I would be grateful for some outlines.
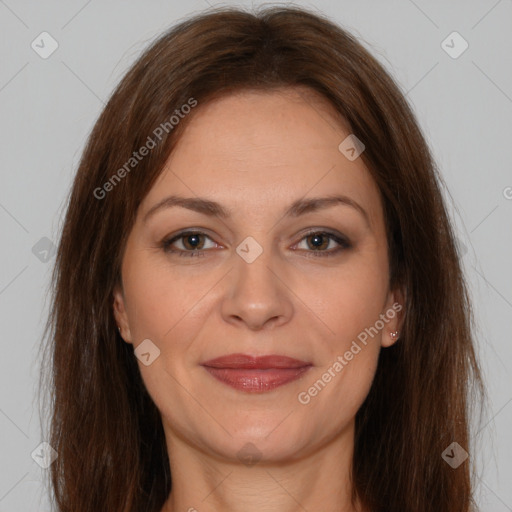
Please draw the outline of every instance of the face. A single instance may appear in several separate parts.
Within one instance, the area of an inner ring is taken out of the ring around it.
[[[198,106],[159,178],[141,204],[123,256],[122,287],[114,292],[114,312],[124,340],[134,345],[143,381],[161,413],[167,440],[179,439],[210,455],[236,460],[248,442],[254,445],[263,459],[276,460],[300,458],[352,430],[356,413],[370,390],[380,349],[393,343],[390,333],[399,329],[400,292],[389,289],[389,264],[383,212],[379,191],[361,158],[349,159],[339,146],[351,132],[326,101],[305,89],[284,89],[277,92],[244,92]],[[232,358],[204,366],[216,358],[235,354]],[[280,358],[251,359],[263,356],[284,356],[297,361]]]

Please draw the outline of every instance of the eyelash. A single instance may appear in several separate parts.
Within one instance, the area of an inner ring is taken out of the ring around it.
[[[311,253],[306,257],[329,257],[337,255],[343,250],[351,248],[352,246],[348,239],[342,237],[335,233],[321,230],[312,230],[303,235],[299,242],[312,235],[318,234],[321,235],[326,236],[340,245],[339,247],[333,250],[325,251],[314,251],[316,250],[305,251]],[[203,235],[210,239],[212,238],[202,231],[196,231],[188,230],[180,233],[168,239],[164,239],[161,243],[161,248],[167,253],[174,254],[178,253],[179,256],[198,257],[205,256],[205,251],[209,251],[203,249],[188,251],[179,249],[177,250],[169,248],[174,242],[190,235]]]

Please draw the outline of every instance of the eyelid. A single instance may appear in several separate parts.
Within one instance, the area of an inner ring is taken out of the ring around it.
[[[314,234],[326,235],[331,240],[335,241],[338,245],[338,247],[334,249],[324,251],[302,250],[307,257],[326,257],[339,255],[339,253],[352,247],[352,243],[349,238],[345,235],[329,228],[311,228],[301,234],[298,242],[294,246],[298,245],[306,238]]]
[[[316,234],[324,235],[338,244],[337,248],[326,251],[300,250],[301,252],[310,253],[309,256],[318,257],[335,255],[342,251],[352,247],[352,243],[348,237],[336,231],[329,228],[317,228],[313,227],[298,235],[300,237],[292,247],[296,246],[309,236]],[[189,235],[199,235],[204,236],[222,248],[223,246],[219,244],[202,228],[188,228],[170,236],[166,236],[161,242],[160,245],[166,253],[171,254],[187,255],[191,256],[198,255],[199,252],[204,256],[210,249],[200,249],[187,251],[179,249],[168,249],[174,242]],[[297,249],[291,249],[295,251]]]
[[[172,235],[164,237],[160,243],[160,244],[164,249],[168,247],[175,242],[189,235],[201,235],[207,237],[217,245],[223,247],[222,245],[215,242],[211,236],[206,232],[202,229],[188,228],[184,230]],[[170,250],[166,252],[186,252],[188,253],[205,251],[203,249],[199,249],[195,251],[184,251],[179,249],[174,251]]]

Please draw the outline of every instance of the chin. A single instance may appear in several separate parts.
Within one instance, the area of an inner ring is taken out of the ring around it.
[[[228,459],[235,459],[242,462],[246,459],[273,462],[292,459],[298,456],[298,452],[303,450],[308,443],[302,438],[300,433],[289,428],[295,428],[292,423],[282,422],[283,418],[279,417],[275,422],[267,422],[263,425],[258,425],[253,422],[238,425],[234,428],[229,429],[231,436],[221,434],[222,440],[210,439],[208,443],[217,454]]]

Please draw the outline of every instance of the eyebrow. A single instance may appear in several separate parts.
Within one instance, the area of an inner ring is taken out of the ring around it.
[[[174,207],[179,207],[187,209],[212,217],[218,217],[224,219],[231,217],[231,212],[220,204],[214,201],[199,197],[185,197],[172,195],[163,199],[150,208],[143,218],[144,223],[152,216],[159,211]],[[309,213],[314,212],[338,205],[343,205],[351,207],[360,213],[364,218],[369,227],[370,225],[369,216],[365,209],[358,203],[349,197],[342,195],[331,196],[312,198],[301,198],[295,201],[287,208],[283,214],[284,217],[297,217]]]

